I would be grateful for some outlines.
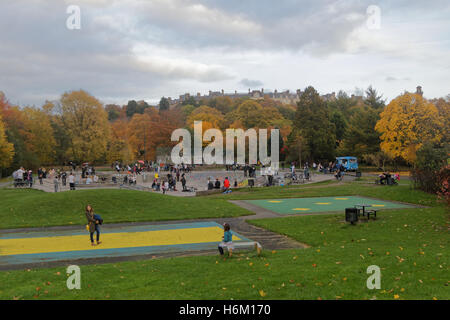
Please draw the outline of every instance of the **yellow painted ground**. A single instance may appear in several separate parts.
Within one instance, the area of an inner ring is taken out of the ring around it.
[[[193,228],[162,230],[128,233],[117,233],[101,234],[100,240],[103,242],[98,246],[91,246],[88,232],[84,235],[65,236],[36,238],[4,239],[0,240],[0,256],[9,255],[27,254],[86,250],[124,248],[167,245],[189,244],[211,242],[221,242],[223,234],[223,229],[216,227],[207,227],[203,228]],[[242,240],[233,235],[233,240]],[[94,240],[96,235],[94,233]]]

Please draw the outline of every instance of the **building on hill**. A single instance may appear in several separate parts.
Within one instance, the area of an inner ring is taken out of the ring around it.
[[[189,92],[179,96],[179,99],[173,99],[169,96],[168,100],[171,106],[174,106],[190,99],[193,98],[198,102],[202,100],[207,101],[214,98],[221,97],[228,97],[234,99],[241,98],[258,100],[267,97],[285,104],[296,104],[299,100],[303,90],[298,89],[295,93],[290,92],[290,90],[287,90],[280,92],[276,89],[272,92],[266,92],[263,87],[261,90],[253,90],[249,89],[247,93],[238,93],[235,89],[234,93],[225,93],[223,89],[220,91],[209,91],[208,95],[202,95],[198,93],[192,97]],[[336,94],[334,92],[320,96],[326,101],[331,101],[336,99]]]
[[[423,96],[422,86],[421,88],[421,86],[417,86],[416,89],[416,94],[417,94],[421,96]]]

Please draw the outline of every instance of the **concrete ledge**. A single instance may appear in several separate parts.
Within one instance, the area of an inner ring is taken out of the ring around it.
[[[223,193],[223,190],[221,189],[214,189],[212,190],[196,191],[196,196],[205,196],[214,194],[218,194]]]

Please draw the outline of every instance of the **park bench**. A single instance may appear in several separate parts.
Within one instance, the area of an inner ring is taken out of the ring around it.
[[[233,242],[233,245],[234,249],[243,248],[255,248],[255,249],[257,252],[258,256],[260,255],[262,251],[262,247],[260,243],[255,241],[250,241],[246,242]],[[228,248],[230,256],[231,256],[232,252],[234,251],[229,249]]]
[[[373,215],[373,218],[376,219],[377,211],[372,209],[370,210],[365,211],[365,214],[367,214],[367,218],[368,220],[370,219],[370,215]]]
[[[368,218],[366,219],[369,220],[371,215],[372,215],[374,219],[376,219],[377,211],[378,210],[370,209],[365,209],[372,206],[368,205],[355,205],[355,207],[358,211],[358,215],[361,216],[361,215]]]

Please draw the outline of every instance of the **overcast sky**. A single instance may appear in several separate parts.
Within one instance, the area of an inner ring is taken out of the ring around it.
[[[304,88],[311,84],[322,94],[342,90],[352,94],[356,89],[372,85],[389,100],[406,91],[414,91],[417,85],[421,85],[427,98],[442,97],[450,93],[450,0],[388,0],[380,1],[348,0],[342,1],[320,0],[112,0],[0,0],[0,88],[11,102],[16,104],[41,106],[45,100],[57,99],[66,91],[84,89],[105,103],[123,104],[131,99],[155,102],[163,96],[177,97],[186,92],[207,94],[209,90],[230,92],[264,88],[268,91]],[[81,10],[81,30],[71,30],[66,27],[68,5],[78,5]],[[380,8],[380,28],[371,22],[377,20],[366,11],[370,4]]]

